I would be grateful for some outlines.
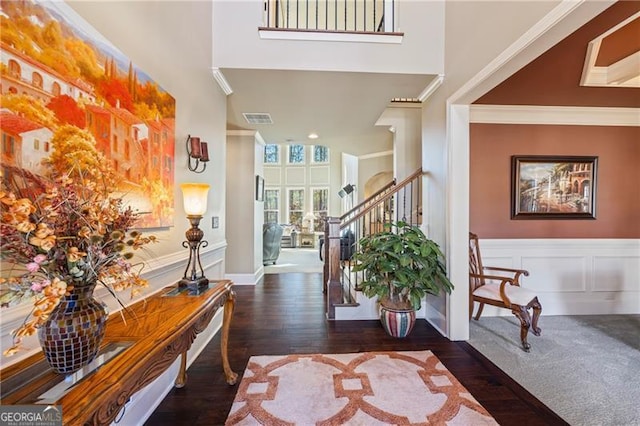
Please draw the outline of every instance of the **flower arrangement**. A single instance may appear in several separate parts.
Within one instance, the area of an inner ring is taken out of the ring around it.
[[[14,344],[3,352],[6,357],[18,352],[23,337],[34,334],[63,297],[75,287],[103,284],[123,307],[115,292],[130,289],[133,296],[149,284],[139,276],[142,264],[132,265],[133,251],[157,240],[154,236],[143,236],[139,231],[131,230],[137,219],[136,213],[123,205],[122,198],[113,196],[108,189],[113,185],[112,176],[97,169],[59,173],[50,164],[47,176],[39,176],[21,168],[5,167],[0,190],[0,217],[2,273],[0,280],[0,303],[2,307],[11,306],[33,297],[34,307],[20,327],[13,332]]]

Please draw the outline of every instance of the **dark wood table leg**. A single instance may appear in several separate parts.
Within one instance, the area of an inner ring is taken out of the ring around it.
[[[186,385],[187,377],[186,369],[187,359],[187,353],[186,351],[181,354],[181,358],[180,367],[178,374],[174,382],[174,386],[177,388],[182,388]]]
[[[226,380],[229,385],[233,385],[237,382],[238,375],[231,369],[228,358],[228,344],[230,325],[235,305],[235,293],[230,289],[224,305],[224,310],[222,330],[221,341],[221,352],[224,372],[226,377]]]

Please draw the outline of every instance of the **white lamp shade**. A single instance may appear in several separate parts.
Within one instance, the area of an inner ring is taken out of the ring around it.
[[[183,195],[184,210],[188,216],[202,216],[206,212],[207,206],[207,198],[210,185],[202,183],[184,183],[180,185]]]

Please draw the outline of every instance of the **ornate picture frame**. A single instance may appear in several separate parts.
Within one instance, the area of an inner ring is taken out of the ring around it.
[[[511,219],[596,219],[596,197],[597,163],[598,157],[592,156],[511,156]]]

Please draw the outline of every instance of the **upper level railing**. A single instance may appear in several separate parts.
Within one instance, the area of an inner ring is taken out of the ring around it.
[[[422,182],[424,174],[421,168],[398,184],[393,182],[361,204],[344,215],[340,218],[328,218],[326,223],[323,249],[325,289],[327,293],[327,315],[330,319],[335,318],[335,306],[341,304],[356,303],[355,297],[366,271],[353,272],[354,263],[353,254],[359,250],[359,242],[362,237],[383,231],[386,225],[400,221],[415,225],[422,225]]]
[[[265,0],[266,27],[272,29],[307,31],[370,32],[395,32],[395,0]]]

